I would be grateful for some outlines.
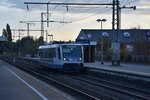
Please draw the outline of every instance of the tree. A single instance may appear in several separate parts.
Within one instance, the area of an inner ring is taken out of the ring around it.
[[[20,42],[20,48],[21,46],[20,50],[21,48],[21,53],[24,55],[29,54],[33,55],[32,54],[31,50],[32,52],[31,48],[33,43],[34,43],[34,41],[32,37],[25,37],[23,38],[22,38]],[[33,47],[32,50],[33,48],[34,49]]]
[[[141,29],[141,25],[139,23],[137,26],[130,28],[133,29]]]
[[[2,31],[3,36],[5,36],[8,41],[8,37],[7,34],[8,36],[6,29],[3,29],[3,33]]]
[[[40,37],[38,37],[40,38],[35,41],[36,42],[40,45],[44,44],[44,41],[42,36]]]
[[[111,60],[111,42],[109,38],[105,36],[103,36],[103,41],[102,39],[103,43],[103,49],[104,59],[107,60]],[[96,50],[99,51],[101,50],[101,38],[100,38],[97,43]]]
[[[7,23],[6,28],[5,30],[4,28],[2,33],[4,37],[5,36],[8,41],[9,42],[5,43],[4,50],[7,54],[12,53],[12,46],[13,48],[12,39],[11,30],[9,24],[8,25]]]
[[[121,61],[124,61],[122,62],[126,61],[129,55],[129,53],[126,47],[126,44],[122,43],[121,42],[120,48],[121,52],[120,50]]]
[[[32,56],[35,56],[38,52],[38,47],[43,44],[44,44],[43,37],[38,38],[40,39],[35,40],[34,41],[32,37],[25,37],[23,38],[19,41],[17,41],[18,47],[19,50],[19,47],[22,55],[27,55],[28,54]]]
[[[10,27],[9,23],[8,25],[7,23],[6,28],[8,39],[9,42],[12,42],[12,33]]]
[[[141,62],[146,62],[147,64],[149,57],[150,53],[149,48],[150,50],[150,40],[149,42],[150,37],[149,36],[145,37],[145,35],[141,34],[139,34],[137,38],[136,36],[134,39],[133,49],[134,47],[133,51],[134,61]]]

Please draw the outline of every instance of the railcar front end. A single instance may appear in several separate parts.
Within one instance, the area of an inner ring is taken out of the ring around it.
[[[74,44],[70,45],[62,45],[62,60],[64,64],[63,65],[63,70],[66,72],[81,72],[79,71],[83,70],[83,49],[81,45],[76,45],[78,44],[74,45],[76,44],[72,45]]]

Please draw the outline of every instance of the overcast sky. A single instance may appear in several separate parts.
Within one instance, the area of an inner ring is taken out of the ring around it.
[[[75,40],[81,29],[99,29],[101,24],[95,21],[100,18],[104,18],[108,20],[103,24],[103,28],[106,29],[111,29],[112,25],[111,26],[112,18],[112,7],[110,6],[68,6],[68,7],[61,5],[58,6],[54,5],[50,5],[49,8],[51,14],[49,19],[55,21],[59,21],[72,22],[67,24],[57,23],[50,23],[49,27],[46,26],[46,22],[44,25],[45,30],[48,30],[48,34],[53,34],[55,40]],[[19,22],[22,21],[40,21],[41,19],[41,12],[46,12],[46,6],[44,5],[28,5],[28,9],[27,11],[27,6],[23,3],[26,2],[44,2],[46,3],[50,1],[51,2],[70,2],[93,3],[112,3],[112,0],[1,0],[0,5],[0,33],[2,33],[3,28],[5,28],[7,23],[10,24],[11,29],[20,29],[18,28],[25,29],[27,27],[25,23],[20,24]],[[137,6],[137,10],[129,9],[122,9],[121,14],[121,28],[123,29],[127,29],[140,26],[143,29],[149,29],[150,27],[150,0],[120,0],[120,6],[126,6],[128,7],[133,6]],[[36,22],[30,25],[30,29],[40,29],[40,22]],[[34,38],[38,38],[40,36],[40,32],[36,31],[38,32],[30,32],[30,35],[34,36]],[[26,32],[22,32],[21,31],[22,35],[26,36]],[[13,36],[14,34],[18,35],[18,32],[13,32]],[[44,16],[44,20],[46,20],[46,16]]]

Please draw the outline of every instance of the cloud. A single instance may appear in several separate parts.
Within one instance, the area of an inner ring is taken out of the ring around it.
[[[49,6],[50,14],[51,12],[53,17],[54,16],[58,13],[62,15],[66,13],[72,13],[72,15],[75,14],[90,14],[88,15],[97,14],[111,14],[112,9],[113,8],[109,6],[107,9],[107,6],[91,6],[93,7],[85,6],[65,6],[61,5],[57,6],[55,5],[51,5]],[[0,5],[4,5],[0,7],[1,8],[0,11],[4,10],[2,11],[6,10],[4,6],[5,5],[7,7],[18,8],[16,9],[26,10],[27,8],[27,6],[23,3],[26,2],[47,2],[51,1],[52,3],[61,2],[72,3],[70,2],[83,3],[110,3],[113,1],[111,0],[23,0],[7,0],[7,2],[4,0],[2,0]],[[150,9],[149,4],[150,6],[150,0],[120,0],[121,6],[125,6],[123,5],[130,6],[137,6],[137,10],[136,11],[132,11],[132,9],[122,10],[122,14],[140,14],[144,14],[148,15],[150,13]],[[30,13],[35,12],[33,11],[46,12],[46,5],[30,5],[30,4],[28,5]]]
[[[11,7],[21,9],[25,9],[26,5],[25,7],[23,0],[8,0],[7,3],[12,5],[11,6]]]
[[[149,15],[150,13],[150,0],[137,0],[137,2],[135,2],[135,5],[137,8],[135,12],[137,13],[135,14],[138,14],[143,15],[141,14]]]
[[[0,5],[0,11],[1,13],[7,11],[9,9],[5,6]]]
[[[45,2],[46,3],[50,1],[53,3],[65,3],[63,2],[68,3],[73,3],[71,2],[78,3],[109,3],[113,1],[109,0],[100,0],[102,1],[96,0],[41,0],[43,1],[39,0],[24,0],[26,1],[18,0],[7,0],[7,3],[12,5],[12,7],[21,8],[19,9],[23,9],[27,6],[23,3],[26,2]],[[57,5],[51,5],[52,7]],[[29,6],[33,6],[31,5],[29,4]]]

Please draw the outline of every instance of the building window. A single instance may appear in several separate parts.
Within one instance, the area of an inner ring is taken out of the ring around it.
[[[103,31],[102,36],[108,36],[110,35],[106,32],[104,32]]]
[[[85,38],[81,36],[80,38],[79,36],[79,39],[83,39]]]
[[[129,52],[133,52],[133,45],[126,45],[126,47],[128,51]]]
[[[92,38],[92,35],[90,34],[87,35],[88,38]]]
[[[122,34],[126,37],[130,37],[132,35],[130,33],[126,32],[125,32]]]
[[[147,37],[150,37],[150,33],[149,30],[146,34]]]

